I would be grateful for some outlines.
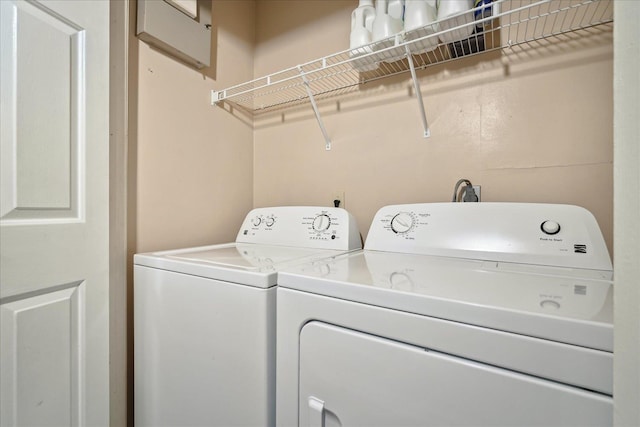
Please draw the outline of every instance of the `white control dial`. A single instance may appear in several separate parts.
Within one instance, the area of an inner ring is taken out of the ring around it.
[[[265,225],[268,227],[272,227],[273,226],[275,222],[275,218],[273,217],[267,217],[265,221]]]
[[[546,220],[548,221],[545,221],[541,224],[541,228],[543,232],[549,235],[553,235],[557,234],[560,230],[560,224],[556,222],[551,220]]]
[[[412,229],[414,225],[415,220],[412,214],[407,212],[401,212],[394,216],[391,222],[391,229],[396,233],[401,234],[406,233]]]
[[[261,224],[262,220],[262,219],[259,215],[252,220],[253,225],[255,226],[259,226]]]
[[[325,231],[330,227],[331,223],[330,217],[326,214],[317,215],[313,222],[313,229],[316,231]]]

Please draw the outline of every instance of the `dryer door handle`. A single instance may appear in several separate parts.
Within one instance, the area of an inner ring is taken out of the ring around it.
[[[324,401],[318,399],[312,396],[308,397],[309,415],[309,427],[324,427],[325,421]]]

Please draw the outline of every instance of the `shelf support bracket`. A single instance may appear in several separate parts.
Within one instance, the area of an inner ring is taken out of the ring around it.
[[[405,47],[407,59],[409,64],[411,75],[413,82],[414,89],[418,103],[421,118],[424,130],[424,137],[426,138],[430,137],[430,131],[428,125],[419,82],[417,78],[414,64],[412,55],[409,48],[409,43]]]
[[[306,76],[300,65],[297,67],[304,84],[306,90],[312,107],[314,111],[316,119],[318,123],[322,133],[325,140],[325,147],[326,151],[331,150],[331,141],[329,137],[323,122],[321,116],[311,89],[309,81]]]

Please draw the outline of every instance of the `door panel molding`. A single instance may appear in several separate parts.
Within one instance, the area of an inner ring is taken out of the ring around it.
[[[13,298],[0,304],[0,323],[2,344],[0,348],[0,375],[2,379],[0,391],[0,425],[83,425],[85,358],[86,341],[85,332],[85,281],[55,286],[53,291],[32,295],[23,294],[21,299]]]
[[[86,118],[86,76],[85,72],[86,54],[85,29],[38,2],[2,2],[2,71],[1,88],[7,99],[0,114],[2,125],[1,141],[2,163],[0,213],[0,225],[14,225],[83,222],[85,215],[85,172],[84,165]],[[33,123],[33,117],[39,117],[38,123]]]

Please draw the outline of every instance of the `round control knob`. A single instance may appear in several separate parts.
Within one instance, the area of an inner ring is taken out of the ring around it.
[[[544,233],[549,235],[553,235],[557,234],[560,230],[560,224],[556,222],[551,220],[546,220],[548,221],[544,221],[541,225],[541,229]]]
[[[401,212],[394,216],[391,222],[391,229],[396,233],[401,234],[406,233],[412,229],[414,225],[414,218],[412,214],[405,212]]]
[[[261,224],[262,220],[262,218],[258,216],[253,219],[252,222],[254,226],[259,226]]]
[[[325,231],[330,227],[331,223],[330,217],[326,214],[317,215],[313,222],[313,229],[316,231]]]
[[[275,222],[275,218],[271,217],[267,217],[265,221],[265,225],[268,227],[272,227],[273,226]]]

